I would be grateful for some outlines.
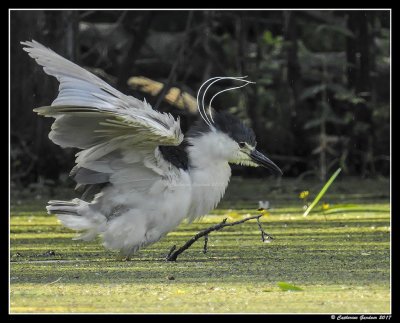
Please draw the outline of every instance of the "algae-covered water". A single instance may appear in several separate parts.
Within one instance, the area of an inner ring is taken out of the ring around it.
[[[300,191],[309,190],[310,202],[324,183],[289,180],[245,180],[234,178],[224,199],[213,213],[194,223],[181,225],[159,242],[141,251],[129,261],[116,261],[118,253],[105,249],[98,240],[87,242],[70,240],[75,236],[74,232],[61,226],[55,216],[45,214],[46,198],[32,199],[26,198],[12,199],[10,210],[10,274],[9,281],[10,313],[391,313],[391,250],[391,221],[389,180],[338,179],[329,189],[318,205],[307,217],[303,216],[305,200],[299,198]],[[207,253],[203,253],[203,240],[199,240],[177,258],[177,262],[164,262],[165,257],[173,245],[181,246],[196,233],[227,218],[227,222],[233,222],[258,212],[259,201],[268,202],[270,210],[260,219],[264,230],[274,238],[263,243],[257,221],[253,220],[210,233]],[[294,286],[293,290],[281,286]]]

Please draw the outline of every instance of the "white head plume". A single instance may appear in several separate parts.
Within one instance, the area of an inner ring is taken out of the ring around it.
[[[213,116],[212,118],[211,104],[215,97],[220,94],[227,91],[237,89],[245,86],[251,83],[256,83],[251,81],[245,80],[246,76],[242,76],[240,77],[214,77],[207,80],[201,85],[198,91],[197,96],[197,107],[201,117],[208,126],[212,128],[212,124],[214,123]],[[218,92],[212,97],[208,104],[209,108],[209,117],[208,117],[205,106],[205,96],[208,90],[212,85],[221,80],[234,80],[244,82],[242,85],[225,89]],[[203,93],[202,98],[200,103],[200,95],[202,88],[206,86],[208,84]]]

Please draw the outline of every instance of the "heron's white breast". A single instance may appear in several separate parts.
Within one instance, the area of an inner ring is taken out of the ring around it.
[[[206,214],[215,208],[223,196],[231,175],[231,170],[228,163],[222,163],[206,169],[192,169],[190,173],[192,188],[191,204],[188,216],[190,221],[191,221]]]
[[[191,204],[189,212],[189,221],[202,216],[214,209],[224,194],[231,175],[231,169],[228,162],[234,144],[230,138],[225,134],[215,131],[211,131],[198,137],[189,138],[190,145],[188,149],[190,164],[189,172],[192,186],[192,193]]]

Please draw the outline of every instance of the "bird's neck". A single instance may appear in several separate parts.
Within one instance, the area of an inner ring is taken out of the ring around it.
[[[189,218],[191,220],[204,215],[214,209],[223,196],[231,175],[231,169],[228,163],[228,161],[222,158],[216,158],[216,156],[210,152],[210,144],[217,141],[213,141],[212,138],[200,138],[189,139],[190,145],[186,148],[187,150],[189,161],[189,172],[192,184],[192,203]]]

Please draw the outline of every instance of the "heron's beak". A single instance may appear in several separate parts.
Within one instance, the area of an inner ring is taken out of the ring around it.
[[[259,165],[264,167],[279,175],[283,175],[283,174],[280,168],[273,162],[268,158],[258,151],[254,149],[254,150],[251,151],[250,156],[251,160]]]

